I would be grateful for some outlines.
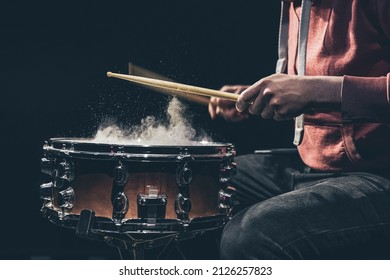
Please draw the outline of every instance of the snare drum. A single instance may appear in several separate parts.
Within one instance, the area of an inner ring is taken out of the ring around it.
[[[234,205],[234,190],[227,185],[235,169],[234,156],[234,147],[230,144],[206,142],[194,142],[186,146],[163,145],[144,145],[97,143],[88,139],[54,138],[46,142],[43,148],[44,156],[41,161],[41,171],[49,176],[49,182],[41,185],[41,197],[43,201],[42,213],[55,224],[81,231],[85,234],[94,233],[105,235],[111,233],[146,233],[155,232],[159,233],[201,231],[223,227],[230,216],[230,211]]]

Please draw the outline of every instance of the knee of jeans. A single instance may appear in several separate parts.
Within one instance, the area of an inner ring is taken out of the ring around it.
[[[245,250],[245,244],[242,244],[245,239],[245,232],[241,232],[239,222],[236,215],[231,221],[229,221],[223,230],[222,233],[220,245],[220,255],[221,259],[239,259],[244,258],[241,250]]]
[[[258,229],[254,230],[252,222],[244,210],[239,213],[233,217],[225,227],[222,233],[221,239],[220,250],[220,255],[221,259],[255,259],[262,258],[261,254],[265,251],[261,247],[266,245],[267,241],[262,239],[263,235],[259,233]],[[256,249],[252,248],[256,246]]]
[[[220,255],[221,259],[289,259],[291,258],[285,250],[280,246],[278,234],[272,234],[272,230],[261,226],[267,224],[267,220],[273,219],[273,213],[264,209],[264,213],[259,213],[259,210],[253,211],[250,206],[249,210],[243,210],[233,217],[225,227],[222,233],[220,248]]]

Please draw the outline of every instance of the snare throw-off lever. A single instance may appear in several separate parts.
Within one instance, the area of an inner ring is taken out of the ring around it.
[[[156,186],[148,185],[146,188],[146,194],[138,194],[137,200],[138,210],[138,218],[155,219],[164,219],[166,214],[167,196],[166,194],[160,194]]]

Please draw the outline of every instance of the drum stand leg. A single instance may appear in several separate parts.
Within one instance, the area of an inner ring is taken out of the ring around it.
[[[109,245],[117,248],[121,259],[124,260],[140,260],[144,259],[145,253],[145,242],[147,241],[142,240],[138,240],[131,237],[130,236],[130,240],[123,240],[116,237],[110,236],[104,236],[104,241]]]
[[[155,248],[160,248],[158,254],[152,259],[161,259],[165,256],[175,251],[181,259],[185,260],[186,258],[180,247],[176,237],[177,237],[177,233],[172,235],[169,235],[158,238],[140,240],[142,239],[136,239],[128,235],[126,236],[130,239],[125,241],[121,239],[115,238],[107,235],[104,239],[108,244],[112,246],[117,247],[121,260],[141,260],[145,259],[145,251]]]
[[[180,255],[181,259],[185,260],[187,259],[181,249],[178,243],[176,242],[170,242],[172,243],[168,243],[161,251],[158,255],[156,259],[159,259],[165,254],[163,253],[168,254],[175,250],[179,255]]]
[[[144,242],[139,242],[141,243],[136,243],[131,246],[129,249],[127,245],[126,248],[121,247],[117,247],[120,257],[123,260],[143,260],[144,258],[144,254],[145,246]]]

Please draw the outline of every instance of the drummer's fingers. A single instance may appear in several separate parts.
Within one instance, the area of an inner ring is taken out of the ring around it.
[[[209,103],[210,103],[215,106],[216,106],[219,98],[215,97],[211,97],[209,101]]]
[[[255,99],[257,95],[257,91],[251,88],[248,88],[248,89],[241,93],[241,94],[238,98],[237,102],[236,103],[236,108],[239,112],[243,112],[244,111],[250,106],[251,102]]]
[[[225,108],[230,108],[235,106],[235,102],[227,99],[219,98],[216,101],[217,106],[219,106]]]
[[[225,110],[224,113],[223,117],[227,120],[233,121],[234,122],[243,120],[247,118],[248,118],[248,114],[239,112],[234,108],[235,109]]]
[[[215,119],[217,117],[217,113],[216,111],[217,105],[215,103],[215,97],[211,97],[213,98],[210,98],[210,101],[208,105],[208,109],[211,119]]]
[[[257,99],[261,100],[262,96],[263,87],[262,84],[262,80],[259,80],[258,82],[253,85],[249,87],[240,94],[236,103],[236,109],[240,112],[242,112],[246,110],[251,104],[255,99]]]
[[[216,115],[219,116],[224,116],[224,109],[222,107],[218,106],[216,108]]]

